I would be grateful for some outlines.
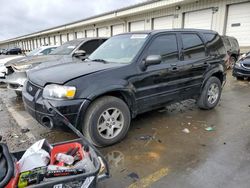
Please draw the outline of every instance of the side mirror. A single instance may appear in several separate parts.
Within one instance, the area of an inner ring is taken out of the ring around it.
[[[162,59],[160,55],[149,55],[149,57],[148,55],[144,61],[143,66],[143,68],[145,71],[148,66],[156,65],[161,63]]]
[[[73,56],[78,57],[87,55],[85,54],[87,53],[83,50],[76,50],[73,55]]]

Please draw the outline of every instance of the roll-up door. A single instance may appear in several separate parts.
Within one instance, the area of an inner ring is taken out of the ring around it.
[[[212,25],[213,17],[212,9],[204,9],[206,10],[202,10],[190,12],[186,12],[184,15],[184,28],[188,28],[203,29],[212,29]]]
[[[130,22],[130,31],[141,31],[145,30],[145,21],[144,20],[142,21]]]
[[[154,18],[153,21],[153,29],[157,30],[158,29],[172,29],[173,27],[173,23],[174,17],[172,16],[163,16],[165,17]]]
[[[238,41],[241,47],[242,46],[250,46],[250,2],[248,3],[234,4],[229,6],[228,9],[228,14],[226,30],[226,35],[230,36],[234,36]]]
[[[114,25],[110,28],[112,28],[112,36],[115,35],[122,33],[124,33],[124,25],[122,24],[117,24],[119,25]]]

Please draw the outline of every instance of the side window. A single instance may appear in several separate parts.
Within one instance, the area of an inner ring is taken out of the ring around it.
[[[79,50],[83,50],[85,51],[87,55],[89,55],[95,50],[99,47],[100,43],[99,40],[90,40],[92,41],[88,41],[83,44],[82,45],[79,49]]]
[[[51,51],[51,49],[46,49],[42,51],[41,54],[48,55]]]
[[[200,37],[196,34],[181,34],[182,41],[183,45],[183,50],[184,60],[188,60],[195,59],[204,58],[206,56],[205,51],[205,47]]]
[[[161,55],[162,59],[162,63],[169,63],[178,61],[179,57],[178,52],[177,40],[176,35],[172,34],[167,34],[169,35],[163,35],[156,37],[150,45],[146,54],[149,55]]]

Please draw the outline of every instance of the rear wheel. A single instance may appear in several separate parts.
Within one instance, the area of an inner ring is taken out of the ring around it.
[[[129,129],[131,117],[130,116],[130,111],[128,107],[124,101],[118,98],[111,96],[105,96],[98,99],[92,103],[87,112],[85,116],[82,128],[84,135],[92,141],[94,145],[101,147],[113,144],[122,140],[126,135]]]
[[[221,81],[216,77],[212,77],[207,80],[207,81],[197,102],[199,108],[208,110],[214,108],[218,103],[220,99],[222,87],[221,89]]]

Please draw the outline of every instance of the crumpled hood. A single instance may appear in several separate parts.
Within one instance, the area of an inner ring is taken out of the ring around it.
[[[68,63],[60,65],[50,67],[36,70],[32,69],[32,70],[28,72],[28,77],[30,81],[38,85],[43,87],[48,83],[63,84],[72,79],[82,76],[97,72],[104,70],[122,66],[124,66],[123,64],[111,63],[109,63],[105,64],[100,62],[84,61],[85,62],[80,62],[76,63],[76,62],[72,63]]]
[[[12,60],[5,64],[6,67],[11,66],[22,65],[40,63],[52,61],[59,61],[65,57],[62,55],[42,55],[40,56],[28,56]]]

